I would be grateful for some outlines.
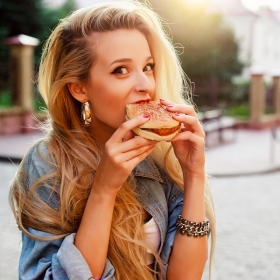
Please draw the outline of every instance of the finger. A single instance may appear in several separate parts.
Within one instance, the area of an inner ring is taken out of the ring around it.
[[[151,147],[141,154],[139,154],[131,159],[125,162],[124,165],[125,167],[129,168],[131,166],[135,166],[145,159],[150,153],[154,150],[155,146],[153,146]]]
[[[132,139],[136,136],[135,135],[133,131],[129,131],[122,140],[122,142],[124,142],[128,140]]]
[[[166,107],[168,111],[173,112],[181,113],[192,116],[197,118],[197,116],[193,106],[189,105],[180,104],[177,104],[173,105],[169,105]]]
[[[201,137],[205,138],[205,134],[202,127],[199,122],[197,118],[192,116],[181,114],[173,114],[172,117],[176,120],[184,124],[186,128],[187,124],[188,125],[192,128],[194,134],[199,135],[197,136]]]
[[[115,147],[115,152],[118,153],[124,153],[146,146],[150,146],[159,143],[159,141],[146,139],[142,137],[135,137],[135,138],[128,140],[124,143]]]
[[[140,154],[144,153],[149,150],[156,145],[154,142],[153,144],[142,146],[138,148],[131,150],[128,151],[123,153],[119,153],[116,157],[116,161],[119,162],[125,162],[130,160],[137,156],[142,155]]]
[[[121,143],[123,138],[125,137],[128,132],[134,128],[143,124],[149,120],[150,119],[150,115],[149,117],[145,117],[149,115],[144,115],[146,116],[139,116],[123,123],[113,134],[108,142],[117,143]]]
[[[172,140],[166,141],[169,142],[173,142],[181,140],[188,140],[193,143],[193,147],[198,148],[200,148],[204,146],[205,144],[205,142],[204,138],[197,135],[189,131],[185,131],[185,132],[180,133],[175,136]]]
[[[177,104],[172,101],[163,99],[160,99],[160,103],[163,105],[167,106],[168,105],[174,105]]]

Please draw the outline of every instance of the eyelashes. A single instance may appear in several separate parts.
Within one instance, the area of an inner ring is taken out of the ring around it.
[[[151,66],[151,70],[153,70],[155,66],[155,63],[151,63],[147,64],[147,66]]]
[[[122,75],[122,73],[119,73],[119,70],[123,68],[126,68],[126,66],[121,66],[117,67],[113,72],[110,73],[113,74],[118,74]],[[150,66],[151,68],[151,70],[153,70],[155,66],[155,63],[149,63],[144,67]]]

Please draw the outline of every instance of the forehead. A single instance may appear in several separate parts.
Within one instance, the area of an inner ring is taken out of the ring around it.
[[[117,59],[123,58],[142,59],[150,55],[150,50],[149,45],[145,36],[139,31],[135,29],[131,30],[121,29],[119,30],[99,33],[95,35],[94,42],[95,40],[95,51],[97,58],[96,64],[108,65]]]

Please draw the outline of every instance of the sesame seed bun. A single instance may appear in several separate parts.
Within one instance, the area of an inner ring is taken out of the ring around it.
[[[170,140],[181,131],[181,124],[177,121],[172,118],[173,112],[168,111],[165,106],[156,101],[151,101],[149,102],[143,102],[135,104],[130,104],[126,105],[126,120],[129,120],[141,115],[151,114],[151,115],[149,120],[143,124],[131,130],[136,134],[147,139],[159,141],[165,141]]]

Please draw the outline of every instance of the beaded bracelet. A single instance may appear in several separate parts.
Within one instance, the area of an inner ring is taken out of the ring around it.
[[[198,237],[198,236],[202,237],[206,235],[209,231],[209,221],[207,218],[202,222],[199,223],[188,221],[185,219],[180,215],[179,214],[176,223],[176,227],[177,231],[181,233],[182,235],[186,234],[187,236],[191,236]]]

